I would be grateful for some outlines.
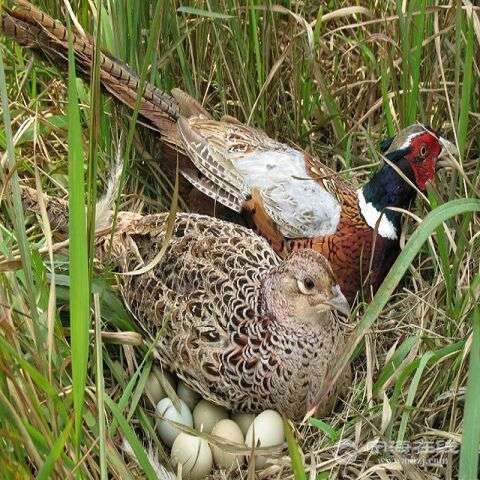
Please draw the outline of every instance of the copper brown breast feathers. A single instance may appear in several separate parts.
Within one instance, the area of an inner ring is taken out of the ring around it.
[[[388,161],[359,189],[343,181],[340,176],[303,151],[272,139],[259,130],[230,120],[216,121],[192,98],[177,89],[168,94],[147,83],[138,112],[159,132],[167,155],[163,167],[173,176],[178,156],[183,176],[191,185],[182,184],[181,193],[193,211],[204,212],[215,203],[224,207],[214,211],[225,218],[240,218],[268,240],[274,250],[283,257],[298,249],[311,248],[323,254],[329,261],[344,293],[350,302],[365,288],[376,290],[398,255],[401,215],[390,207],[408,209],[415,198],[417,189],[423,190],[435,175],[438,159],[455,148],[428,126],[417,124],[400,131],[395,138],[384,142],[383,153]],[[6,35],[61,66],[65,64],[67,37],[65,28],[24,0],[17,0],[13,11],[3,9],[2,28]],[[130,107],[134,105],[139,83],[138,76],[125,65],[105,52],[101,56],[101,80],[105,90]],[[77,33],[73,40],[78,69],[85,75],[91,74],[93,44],[90,38]]]

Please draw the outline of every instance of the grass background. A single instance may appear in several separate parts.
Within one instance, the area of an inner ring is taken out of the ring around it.
[[[217,119],[226,113],[266,131],[274,137],[312,152],[356,185],[364,182],[380,163],[377,142],[414,121],[427,122],[457,144],[460,154],[456,168],[444,170],[405,221],[402,243],[410,239],[391,276],[370,306],[360,304],[357,309],[360,326],[355,357],[355,378],[347,397],[330,417],[288,430],[289,447],[269,471],[279,478],[406,478],[477,478],[480,402],[480,312],[475,310],[479,292],[480,225],[473,212],[479,204],[464,198],[479,197],[479,79],[480,9],[467,1],[365,1],[355,6],[343,1],[314,2],[238,0],[184,2],[172,0],[70,0],[73,20],[99,39],[102,45],[163,90],[178,86],[200,100]],[[153,427],[153,407],[140,396],[153,361],[148,348],[102,344],[101,330],[135,330],[115,291],[115,278],[107,271],[94,268],[92,250],[93,206],[105,180],[123,134],[127,179],[121,201],[122,208],[140,211],[168,210],[174,186],[164,177],[154,134],[143,128],[135,128],[131,113],[100,93],[96,74],[90,84],[76,78],[71,61],[68,77],[10,42],[2,42],[0,73],[2,112],[0,135],[1,164],[0,289],[0,464],[5,478],[154,478],[142,445],[150,443],[163,454]],[[39,226],[26,226],[19,196],[20,184],[29,184],[55,195],[70,195],[70,255],[57,251],[45,215]],[[64,3],[46,0],[33,3],[66,23]],[[356,456],[345,463],[337,453],[339,439],[355,446]],[[139,465],[122,453],[119,430],[137,452]],[[404,440],[410,445],[438,445],[437,453],[402,451]],[[459,444],[464,437],[461,455],[441,446],[443,441]],[[390,452],[378,449],[378,441],[400,446]],[[433,209],[421,229],[412,236],[418,222]],[[404,270],[409,270],[399,288],[392,292]],[[251,476],[246,470],[233,476]],[[432,241],[423,241],[433,231]]]

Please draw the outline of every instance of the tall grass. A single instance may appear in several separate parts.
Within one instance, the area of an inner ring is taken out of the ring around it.
[[[70,33],[69,40],[68,101],[68,141],[69,145],[68,166],[69,188],[69,261],[70,287],[70,317],[71,333],[73,396],[75,415],[75,444],[77,452],[77,460],[81,459],[81,450],[83,413],[89,351],[90,301],[90,282],[88,270],[88,250],[86,212],[84,156],[81,125],[76,84],[77,79],[75,69],[75,64]]]
[[[347,397],[331,416],[287,429],[291,468],[284,462],[272,468],[277,478],[314,476],[318,478],[375,475],[385,478],[475,478],[478,466],[478,312],[480,240],[478,215],[461,213],[478,209],[478,200],[465,200],[478,192],[479,122],[478,8],[469,11],[467,1],[442,6],[430,1],[364,2],[359,6],[339,0],[320,5],[316,2],[272,2],[217,0],[183,3],[173,0],[69,0],[78,21],[106,47],[162,89],[180,87],[200,100],[218,118],[226,113],[261,128],[274,137],[309,150],[358,185],[378,166],[377,143],[408,123],[424,120],[458,143],[462,173],[442,172],[428,193],[429,203],[418,200],[415,213],[426,221],[419,227],[406,217],[406,245],[396,266],[372,303],[356,307],[361,320],[353,353],[355,376]],[[90,84],[77,79],[71,59],[69,77],[61,76],[56,69],[31,58],[26,51],[6,41],[1,47],[0,88],[2,103],[1,151],[6,153],[2,161],[2,220],[0,230],[0,462],[5,478],[29,478],[32,473],[40,478],[155,478],[143,445],[152,443],[166,466],[168,461],[155,431],[151,405],[140,396],[152,363],[151,350],[101,342],[101,330],[135,330],[134,324],[121,304],[112,273],[94,268],[92,250],[94,207],[98,189],[104,188],[120,131],[127,130],[125,180],[121,208],[150,211],[168,208],[175,187],[162,176],[162,157],[153,133],[136,125],[136,116],[98,92],[98,70]],[[69,258],[60,253],[47,260],[38,251],[57,241],[48,228],[25,227],[19,192],[20,182],[41,186],[47,193],[70,196]],[[441,453],[441,465],[408,465],[409,454],[374,450],[374,441],[412,442],[433,439],[462,440],[461,455]],[[356,458],[346,465],[339,461],[337,440],[347,440],[356,444]],[[63,1],[41,0],[34,3],[64,21]],[[95,337],[89,335],[91,292],[95,298]],[[122,453],[121,440],[127,438],[139,462]],[[52,355],[45,355],[49,317],[52,321]],[[56,311],[49,305],[50,279],[55,280]]]
[[[480,410],[478,407],[480,392],[480,311],[477,306],[472,316],[473,330],[473,336],[470,353],[470,363],[467,390],[465,402],[465,427],[462,438],[462,447],[460,455],[460,463],[459,476],[460,480],[465,480],[478,477],[478,453],[480,442]]]
[[[27,238],[25,227],[25,219],[23,210],[21,204],[21,199],[18,173],[16,167],[16,161],[14,152],[13,137],[11,126],[11,120],[9,108],[3,59],[3,52],[0,52],[0,94],[2,102],[3,121],[5,132],[5,143],[6,157],[2,163],[2,191],[7,194],[7,210],[9,217],[13,224],[18,246],[22,260],[24,279],[26,294],[25,298],[28,303],[34,332],[34,341],[38,342],[42,344],[43,337],[35,300],[37,294],[34,282],[33,275],[32,260],[30,248]]]

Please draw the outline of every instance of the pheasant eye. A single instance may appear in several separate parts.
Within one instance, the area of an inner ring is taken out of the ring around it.
[[[422,144],[424,145],[421,145],[420,150],[420,155],[422,158],[426,156],[427,154],[427,149],[426,145]]]
[[[313,280],[311,278],[307,277],[306,277],[303,282],[306,289],[309,290],[313,290],[315,286],[315,284]]]
[[[306,277],[301,280],[299,278],[297,281],[298,288],[301,293],[305,295],[310,295],[315,293],[316,291],[315,287],[316,287],[314,280],[310,277]]]

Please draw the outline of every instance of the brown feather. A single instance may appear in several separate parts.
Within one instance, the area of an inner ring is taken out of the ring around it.
[[[351,328],[345,315],[331,307],[333,300],[347,308],[346,300],[339,291],[329,264],[321,255],[311,250],[300,251],[282,261],[267,243],[250,229],[207,216],[182,213],[175,217],[172,235],[168,235],[168,213],[145,216],[121,211],[113,237],[107,232],[96,237],[96,256],[100,263],[108,262],[118,271],[118,283],[126,305],[144,332],[152,339],[158,339],[155,346],[159,360],[164,368],[175,373],[204,398],[233,410],[254,413],[273,408],[294,419],[301,419],[323,386],[323,380],[344,348]],[[65,201],[44,196],[50,221],[57,221],[60,228],[67,228],[67,205]],[[351,371],[348,367],[342,374],[338,385],[321,406],[321,413],[328,413],[337,397],[348,385]],[[26,188],[22,193],[24,205],[32,211],[38,210],[37,191]],[[304,280],[307,276],[314,286],[308,292]]]

